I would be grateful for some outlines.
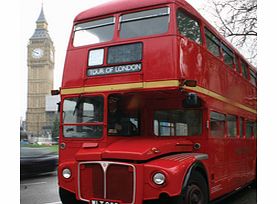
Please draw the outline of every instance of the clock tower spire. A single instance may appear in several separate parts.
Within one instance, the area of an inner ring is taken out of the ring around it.
[[[28,82],[27,111],[26,115],[27,129],[28,132],[34,135],[39,136],[43,135],[45,130],[51,125],[48,118],[46,111],[46,96],[49,96],[52,89],[53,89],[54,69],[54,65],[55,61],[54,56],[55,49],[51,38],[48,31],[48,23],[46,20],[44,12],[43,5],[42,5],[40,13],[36,22],[36,27],[34,32],[30,39],[27,47],[28,51],[28,57],[27,61],[28,67]]]

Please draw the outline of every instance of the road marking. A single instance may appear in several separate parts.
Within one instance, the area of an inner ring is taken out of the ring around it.
[[[26,185],[24,186],[28,185],[26,186],[33,185],[37,185],[46,184],[48,182],[35,182],[37,183],[32,183],[20,184],[21,185]]]
[[[43,203],[46,204],[62,204],[62,202],[52,202],[50,203]]]

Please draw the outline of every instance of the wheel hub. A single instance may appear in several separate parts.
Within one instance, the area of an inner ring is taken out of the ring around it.
[[[188,198],[189,204],[202,204],[204,202],[203,199],[203,194],[201,190],[198,186],[193,184],[194,185],[189,186],[188,191]]]

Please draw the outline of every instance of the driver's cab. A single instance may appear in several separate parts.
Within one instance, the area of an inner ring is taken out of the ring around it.
[[[107,130],[108,136],[135,136],[139,135],[140,124],[139,117],[139,108],[138,103],[133,97],[117,94],[111,94],[108,98],[108,103],[107,124]]]

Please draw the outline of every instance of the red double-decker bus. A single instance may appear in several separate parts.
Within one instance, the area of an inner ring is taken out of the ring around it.
[[[233,46],[224,39],[198,12],[184,0],[117,0],[103,4],[80,13],[75,19],[68,47],[60,93],[61,97],[60,111],[61,121],[60,127],[58,176],[61,200],[65,204],[85,203],[96,204],[134,204],[151,203],[204,204],[243,187],[255,181],[257,160],[256,147],[256,71]]]

